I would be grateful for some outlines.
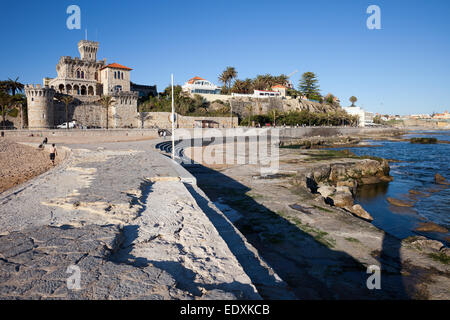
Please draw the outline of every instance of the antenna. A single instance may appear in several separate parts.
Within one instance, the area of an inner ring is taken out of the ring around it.
[[[85,40],[87,40],[87,29],[85,29]]]

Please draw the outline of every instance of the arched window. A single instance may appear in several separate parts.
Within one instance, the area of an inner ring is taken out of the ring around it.
[[[80,70],[77,70],[77,78],[80,78]]]
[[[84,79],[84,71],[81,71],[81,78]]]

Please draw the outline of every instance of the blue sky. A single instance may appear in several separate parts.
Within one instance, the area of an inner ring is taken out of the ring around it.
[[[88,29],[88,39],[100,41],[98,59],[106,58],[109,63],[116,62],[133,68],[131,81],[142,84],[157,84],[160,92],[170,83],[170,73],[174,73],[175,81],[180,84],[194,76],[201,76],[216,83],[218,75],[227,66],[234,66],[238,72],[238,78],[245,78],[267,73],[275,75],[300,70],[292,79],[296,86],[302,72],[311,71],[318,75],[322,95],[330,92],[339,97],[343,105],[349,105],[348,98],[352,95],[358,97],[358,104],[371,111],[394,114],[427,113],[450,110],[450,0],[411,1],[401,0],[378,1],[342,0],[338,1],[264,0],[209,0],[176,1],[164,0],[130,1],[2,1],[0,25],[4,33],[0,55],[0,79],[20,77],[23,83],[41,83],[43,77],[56,77],[55,66],[61,56],[78,56],[77,42],[85,37],[85,29]],[[71,3],[81,7],[81,30],[67,30],[66,25],[66,9]],[[370,30],[366,28],[367,8],[371,3],[381,7],[381,30]]]

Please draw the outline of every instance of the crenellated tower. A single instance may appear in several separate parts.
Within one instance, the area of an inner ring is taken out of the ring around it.
[[[54,106],[53,102],[55,94],[56,93],[54,89],[47,87],[43,87],[39,84],[35,85],[25,85],[25,93],[27,97],[28,115],[28,125],[29,129],[33,129],[52,128],[54,125]]]
[[[86,40],[82,40],[78,42],[78,47],[80,54],[81,59],[84,60],[89,61],[96,62],[97,58],[96,56],[99,47],[99,43],[97,42]]]

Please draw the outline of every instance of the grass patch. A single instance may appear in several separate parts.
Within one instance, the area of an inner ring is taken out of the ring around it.
[[[260,199],[264,197],[263,195],[251,193],[252,192],[247,192],[245,195],[251,198],[256,199]]]
[[[310,235],[318,242],[324,245],[329,248],[334,248],[336,244],[336,240],[329,237],[327,237],[329,233],[320,230],[311,226],[308,224],[302,224],[302,223],[299,219],[295,218],[291,218],[291,220],[298,228],[304,232],[309,234]]]
[[[431,253],[430,252],[429,257],[436,261],[440,262],[447,265],[450,263],[450,257],[445,254],[446,253],[440,252],[438,253]]]
[[[360,243],[360,241],[358,239],[350,237],[345,238],[346,241],[356,243]]]
[[[324,212],[331,213],[334,211],[321,207],[321,206],[314,205],[312,206],[319,210]]]
[[[363,155],[359,156],[352,152],[347,149],[343,149],[345,150],[323,150],[317,151],[308,155],[309,156],[311,160],[315,161],[326,160],[342,158],[359,159],[366,159],[375,160],[381,163],[384,159],[380,157],[373,156],[367,155]]]

